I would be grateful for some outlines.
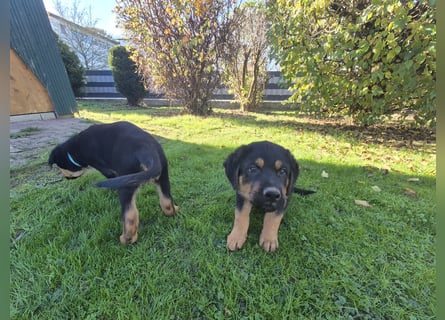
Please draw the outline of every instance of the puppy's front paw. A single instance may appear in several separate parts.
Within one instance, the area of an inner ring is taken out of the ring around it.
[[[233,230],[232,231],[228,236],[227,239],[227,245],[226,243],[227,248],[231,251],[235,251],[241,249],[245,242],[248,235],[240,233]]]
[[[259,243],[263,248],[266,252],[273,252],[277,250],[279,246],[278,238],[265,238],[262,234],[260,237]]]

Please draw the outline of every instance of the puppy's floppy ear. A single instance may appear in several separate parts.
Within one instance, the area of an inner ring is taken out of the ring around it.
[[[286,189],[287,195],[293,194],[294,190],[294,185],[297,180],[299,173],[299,166],[293,155],[291,154],[289,150],[287,150],[288,162],[290,166],[288,174],[288,186],[287,184]]]
[[[55,147],[54,148],[49,155],[48,159],[48,163],[51,168],[52,168],[53,164],[55,164],[60,167],[63,161],[62,162],[63,154],[63,144],[60,144]]]
[[[238,188],[238,180],[240,168],[240,164],[241,156],[244,152],[245,146],[242,146],[237,149],[231,154],[228,157],[224,162],[224,166],[226,175],[233,188],[236,189]]]
[[[48,164],[51,168],[53,164],[56,163],[57,163],[57,161],[56,159],[59,152],[60,147],[58,146],[56,146],[51,152],[49,156],[48,163]]]

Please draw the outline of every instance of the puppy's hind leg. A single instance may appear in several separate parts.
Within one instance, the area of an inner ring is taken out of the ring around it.
[[[168,172],[168,168],[169,167],[165,166],[162,171],[161,175],[159,177],[154,183],[157,189],[159,196],[159,201],[161,208],[166,216],[174,216],[179,209],[179,207],[174,204],[173,199],[171,195],[169,177]]]
[[[125,188],[120,188],[118,191],[120,201],[122,210],[122,216],[123,232],[120,238],[121,244],[133,243],[137,241],[138,235],[139,216],[138,211],[136,204],[137,187],[129,187]]]

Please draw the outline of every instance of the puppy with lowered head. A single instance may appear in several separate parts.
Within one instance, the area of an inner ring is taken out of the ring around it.
[[[50,154],[48,162],[51,167],[55,163],[66,178],[76,178],[81,176],[88,167],[93,167],[109,179],[98,183],[97,186],[117,190],[121,206],[123,226],[123,232],[119,240],[123,244],[136,242],[138,237],[139,214],[136,204],[136,194],[139,187],[143,184],[148,182],[154,184],[158,192],[160,205],[166,216],[172,216],[178,211],[178,207],[174,205],[170,190],[170,186],[167,159],[159,142],[150,134],[129,122],[122,121],[109,124],[95,124],[55,147]]]

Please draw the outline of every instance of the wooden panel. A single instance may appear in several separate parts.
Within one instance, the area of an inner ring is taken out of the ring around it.
[[[14,51],[15,50],[10,49],[10,115],[14,115],[45,112],[50,112],[54,111],[53,104],[46,89],[37,78]]]

